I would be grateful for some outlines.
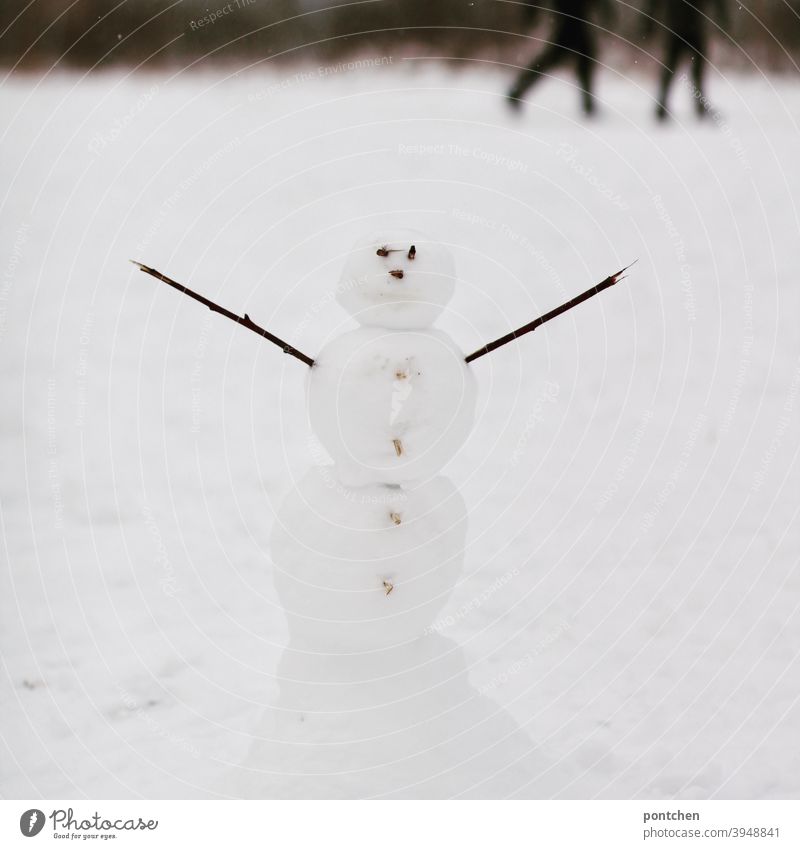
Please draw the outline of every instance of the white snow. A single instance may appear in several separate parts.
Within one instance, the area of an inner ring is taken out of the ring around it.
[[[477,391],[474,373],[464,361],[464,353],[445,332],[433,330],[402,331],[364,327],[344,334],[325,345],[318,353],[308,379],[308,405],[311,428],[334,460],[337,477],[350,487],[374,483],[400,484],[423,480],[438,474],[450,459],[461,449],[473,426]]]
[[[655,66],[628,80],[607,68],[598,82],[604,115],[581,124],[571,83],[555,79],[540,87],[521,116],[508,115],[502,96],[510,74],[475,65],[458,74],[429,63],[397,63],[309,80],[286,68],[212,74],[15,76],[4,82],[2,253],[0,260],[0,509],[4,567],[0,574],[0,795],[30,798],[233,795],[241,764],[251,764],[277,703],[295,711],[301,693],[277,692],[278,661],[290,637],[275,585],[268,543],[281,499],[319,458],[304,401],[305,365],[138,271],[127,260],[142,260],[267,327],[313,357],[356,323],[334,300],[349,247],[362,233],[409,226],[441,240],[454,255],[458,285],[435,325],[465,353],[546,311],[637,258],[629,279],[537,332],[471,364],[479,392],[474,430],[443,471],[465,500],[470,522],[463,575],[419,648],[430,656],[391,685],[406,693],[452,667],[459,709],[414,737],[410,729],[426,708],[403,710],[375,668],[351,699],[390,695],[385,711],[353,713],[340,731],[350,741],[399,723],[371,795],[481,795],[476,776],[458,753],[475,754],[491,796],[795,798],[800,794],[798,428],[800,381],[798,234],[800,88],[794,78],[714,74],[709,94],[722,111],[701,127],[692,122],[691,92],[675,87],[676,120],[662,128],[652,120]],[[288,653],[283,674],[324,659]],[[431,755],[407,745],[436,737]],[[355,768],[376,763],[372,748]],[[472,744],[495,741],[481,756]]]
[[[222,778],[221,788],[246,798],[349,798],[386,795],[396,798],[500,797],[523,787],[526,795],[547,796],[552,782],[567,783],[563,765],[556,765],[531,747],[530,740],[508,714],[469,682],[467,665],[458,643],[438,634],[431,634],[397,649],[354,655],[323,655],[297,651],[291,642],[280,663],[281,694],[274,709],[266,709],[260,718],[246,759]]]

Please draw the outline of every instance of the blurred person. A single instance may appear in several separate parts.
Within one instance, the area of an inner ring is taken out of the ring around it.
[[[701,119],[710,112],[704,86],[707,57],[709,12],[716,12],[718,23],[726,30],[728,26],[728,20],[726,0],[648,0],[644,30],[644,36],[651,35],[658,17],[666,40],[663,67],[657,101],[656,116],[662,122],[668,115],[668,97],[676,69],[684,58],[688,57],[691,63],[691,76],[696,114]]]
[[[539,81],[543,75],[560,66],[574,63],[581,91],[581,102],[584,113],[591,116],[596,109],[593,87],[593,80],[597,57],[595,26],[590,19],[597,12],[597,17],[610,23],[614,18],[613,0],[553,0],[552,9],[556,20],[549,44],[518,77],[507,96],[510,106],[517,111],[521,106],[521,99],[529,88]],[[532,1],[524,4],[528,23],[534,23],[540,7]]]

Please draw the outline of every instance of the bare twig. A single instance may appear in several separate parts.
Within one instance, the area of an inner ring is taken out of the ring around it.
[[[164,275],[156,270],[136,261],[130,261],[142,271],[167,284],[203,304],[213,312],[217,312],[261,336],[282,349],[286,353],[296,358],[310,367],[314,365],[314,360],[252,321],[247,314],[239,316],[179,283]]]
[[[530,332],[535,330],[543,324],[575,307],[625,278],[621,276],[635,263],[631,263],[631,265],[608,277],[602,282],[558,307],[514,331],[489,343],[466,357],[464,361],[468,363],[505,345]]]

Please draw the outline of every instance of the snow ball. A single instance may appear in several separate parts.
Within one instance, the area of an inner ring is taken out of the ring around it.
[[[399,332],[373,328],[363,328],[341,335],[322,348],[309,372],[308,393],[309,415],[314,433],[337,465],[337,474],[346,485],[359,486],[371,483],[401,484],[426,479],[438,474],[464,443],[472,427],[476,401],[476,383],[462,353],[447,334],[432,330]]]
[[[467,521],[464,501],[448,479],[439,477],[411,490],[379,484],[350,490],[339,482],[331,465],[311,469],[285,498],[276,518],[271,544],[276,589],[286,613],[292,643],[314,651],[367,651],[403,644],[426,633],[451,591],[462,569]]]
[[[359,241],[348,256],[337,291],[337,300],[361,325],[400,329],[426,328],[432,324],[454,294],[455,270],[452,255],[446,247],[413,230],[395,230],[373,234]]]

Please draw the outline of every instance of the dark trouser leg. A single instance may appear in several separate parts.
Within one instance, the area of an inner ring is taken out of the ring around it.
[[[693,50],[692,57],[692,79],[694,88],[695,108],[698,117],[703,117],[709,113],[709,107],[705,95],[704,83],[705,71],[704,45],[700,45]]]
[[[681,57],[683,50],[683,44],[679,38],[674,35],[670,35],[660,83],[657,108],[657,117],[661,120],[665,119],[667,115],[667,103],[670,89],[673,79],[675,70]]]
[[[521,98],[529,88],[539,80],[542,75],[563,62],[569,55],[565,48],[559,44],[552,44],[536,57],[529,67],[521,72],[509,93],[510,98]]]
[[[595,66],[595,60],[593,55],[585,54],[579,54],[577,58],[577,73],[582,92],[582,107],[585,114],[593,114],[595,110],[595,102],[592,85]]]

